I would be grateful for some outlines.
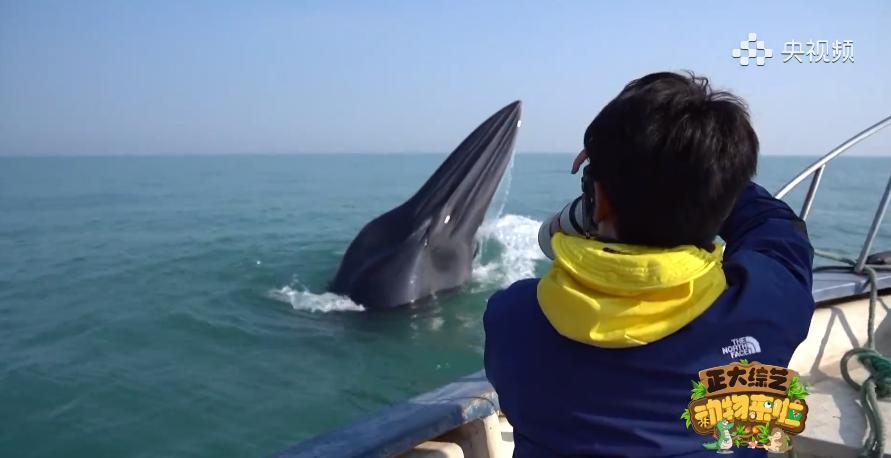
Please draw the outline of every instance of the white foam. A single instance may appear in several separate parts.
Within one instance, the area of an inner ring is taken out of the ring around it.
[[[365,311],[364,307],[354,302],[347,297],[328,292],[322,293],[312,293],[311,291],[303,289],[294,289],[289,286],[285,286],[279,289],[275,289],[269,292],[269,296],[274,299],[289,303],[296,310],[301,310],[313,312],[335,312],[339,311],[358,312]]]
[[[485,286],[492,286],[505,287],[518,280],[535,276],[535,265],[537,261],[546,259],[538,245],[538,231],[542,222],[523,216],[508,214],[491,221],[487,221],[478,231],[478,236],[484,245],[492,241],[499,245],[500,251],[494,259],[486,260],[484,256],[478,257],[473,266],[473,279]]]

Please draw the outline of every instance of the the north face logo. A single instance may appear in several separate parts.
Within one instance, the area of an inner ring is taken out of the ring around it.
[[[731,358],[738,358],[749,355],[759,353],[762,351],[758,340],[750,336],[743,337],[731,339],[731,345],[722,348],[722,353],[726,355],[729,354]]]

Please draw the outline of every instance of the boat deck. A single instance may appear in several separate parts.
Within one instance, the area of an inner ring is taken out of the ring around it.
[[[844,302],[818,309],[813,318],[807,339],[799,346],[789,366],[799,372],[810,387],[807,399],[809,410],[807,426],[801,434],[793,438],[794,449],[798,457],[854,457],[863,443],[867,430],[866,420],[857,392],[842,379],[840,373],[840,361],[845,352],[852,348],[865,345],[868,314],[868,298]],[[891,320],[886,320],[891,302],[891,293],[881,296],[876,309],[876,347],[882,354],[891,355]],[[862,382],[869,374],[854,358],[851,363],[851,374],[855,381]],[[879,401],[882,418],[891,419],[891,402]],[[891,431],[885,430],[885,442],[891,445]],[[891,457],[887,447],[884,456]]]

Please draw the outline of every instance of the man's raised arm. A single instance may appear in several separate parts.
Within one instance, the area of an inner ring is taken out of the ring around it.
[[[765,189],[754,183],[749,183],[739,196],[731,213],[722,225],[719,234],[726,242],[725,260],[746,252],[757,252],[781,264],[810,292],[812,284],[813,249],[809,240],[805,222],[784,202],[771,196]]]

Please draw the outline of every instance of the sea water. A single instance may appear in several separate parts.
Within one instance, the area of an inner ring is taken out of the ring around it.
[[[520,278],[541,274],[548,264],[537,247],[539,223],[580,192],[579,179],[568,174],[571,154],[517,155],[478,235],[484,247],[473,268],[473,280],[461,290],[424,304],[373,313],[348,299],[324,291],[349,243],[367,221],[411,197],[442,160],[444,155],[343,155],[167,157],[0,158],[0,456],[262,456],[482,368],[482,315],[488,295]],[[858,252],[891,169],[891,157],[843,158],[829,167],[808,223],[815,246],[855,256]],[[757,179],[773,192],[815,158],[763,156]],[[891,250],[891,229],[885,224],[874,250]],[[805,186],[789,199],[798,209]]]

